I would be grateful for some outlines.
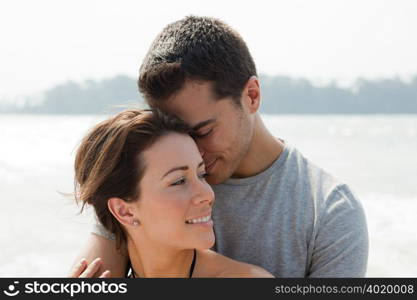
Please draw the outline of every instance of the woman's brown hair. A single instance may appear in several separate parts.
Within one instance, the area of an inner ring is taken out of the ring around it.
[[[81,212],[85,205],[90,203],[94,208],[98,219],[107,230],[115,235],[117,249],[126,242],[126,234],[121,225],[108,208],[107,201],[114,196],[129,202],[136,201],[140,194],[139,183],[143,176],[146,166],[141,153],[148,148],[160,137],[170,132],[189,133],[189,127],[178,119],[155,110],[138,110],[130,109],[122,112],[113,117],[98,124],[84,137],[77,151],[75,161],[75,198],[77,202],[82,202]]]

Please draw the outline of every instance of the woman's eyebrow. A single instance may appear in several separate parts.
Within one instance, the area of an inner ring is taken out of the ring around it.
[[[189,169],[189,167],[187,166],[178,166],[180,167],[175,167],[171,169],[166,173],[163,175],[161,179],[162,179],[166,176],[172,172],[176,171],[181,170],[185,171]],[[204,163],[204,161],[201,161],[198,166],[197,168],[200,168]]]
[[[178,166],[180,167],[175,167],[171,169],[166,173],[163,175],[161,179],[162,179],[169,174],[175,171],[182,170],[186,171],[187,169],[188,171],[188,166]]]

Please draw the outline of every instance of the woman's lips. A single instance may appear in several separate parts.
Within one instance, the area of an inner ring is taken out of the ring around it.
[[[213,226],[213,221],[211,218],[209,221],[205,222],[194,223],[190,224],[186,223],[186,225],[192,226],[196,226],[211,227]]]
[[[187,220],[185,223],[188,225],[200,225],[205,227],[209,227],[213,226],[213,222],[211,218],[211,211],[210,213],[203,215],[203,216]]]

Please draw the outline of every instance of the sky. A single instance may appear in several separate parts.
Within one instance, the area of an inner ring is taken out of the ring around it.
[[[325,84],[333,80],[340,85],[348,86],[358,78],[400,77],[406,80],[417,74],[417,0],[308,0],[207,1],[185,0],[181,1],[75,0],[1,0],[0,5],[0,101],[14,101],[20,97],[39,93],[55,85],[71,80],[78,82],[88,79],[98,80],[121,74],[137,77],[139,66],[152,41],[165,25],[191,14],[210,16],[220,18],[238,31],[246,41],[255,61],[259,73],[307,78],[318,84]]]

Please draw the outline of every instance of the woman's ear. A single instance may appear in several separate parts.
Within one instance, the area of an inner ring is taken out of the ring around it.
[[[114,197],[113,197],[109,199],[108,200],[107,204],[110,211],[117,220],[122,224],[126,226],[137,225],[139,224],[137,217],[135,217],[135,212],[131,203],[127,202],[120,198]]]

